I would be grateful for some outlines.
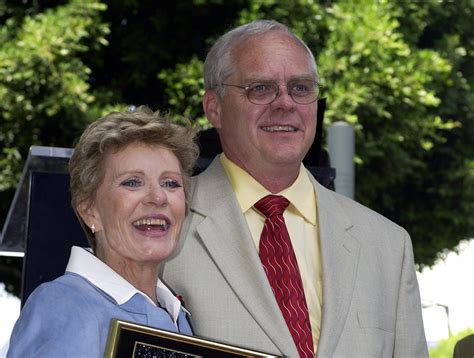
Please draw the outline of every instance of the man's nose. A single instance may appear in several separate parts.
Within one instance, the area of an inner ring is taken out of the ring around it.
[[[279,92],[277,96],[273,102],[271,104],[273,109],[280,109],[289,110],[293,109],[296,105],[296,104],[289,93],[288,89],[286,85],[279,85]]]

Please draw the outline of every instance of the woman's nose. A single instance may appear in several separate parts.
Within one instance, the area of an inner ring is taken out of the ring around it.
[[[168,200],[166,191],[159,185],[154,185],[149,188],[147,193],[144,199],[145,204],[147,205],[151,205],[162,206],[167,204]]]

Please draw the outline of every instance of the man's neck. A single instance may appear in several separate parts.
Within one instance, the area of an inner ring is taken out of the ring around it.
[[[300,167],[300,163],[296,163],[291,165],[283,165],[279,166],[271,165],[263,165],[256,168],[238,161],[237,162],[229,158],[235,164],[245,171],[264,187],[273,194],[281,191],[291,186],[296,180],[299,174]]]

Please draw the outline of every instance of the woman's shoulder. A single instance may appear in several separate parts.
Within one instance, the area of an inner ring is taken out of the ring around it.
[[[76,274],[68,272],[54,280],[42,284],[34,290],[26,302],[24,309],[28,309],[30,305],[46,307],[50,307],[56,311],[63,309],[72,310],[83,308],[87,308],[93,310],[95,305],[104,299],[95,286],[81,276]]]
[[[86,356],[85,349],[99,353],[100,325],[100,318],[97,313],[101,310],[94,303],[87,284],[80,276],[76,277],[66,274],[52,281],[43,284],[37,287],[30,296],[22,310],[19,318],[15,325],[10,342],[9,356],[16,357],[28,355],[47,356],[69,356],[73,355]],[[84,342],[89,343],[87,348],[83,347]]]

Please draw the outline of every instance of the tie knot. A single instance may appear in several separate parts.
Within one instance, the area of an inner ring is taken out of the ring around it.
[[[278,215],[282,215],[284,211],[289,205],[289,201],[285,197],[278,195],[268,195],[258,201],[254,206],[263,214],[267,217]]]

